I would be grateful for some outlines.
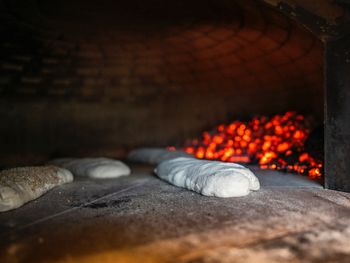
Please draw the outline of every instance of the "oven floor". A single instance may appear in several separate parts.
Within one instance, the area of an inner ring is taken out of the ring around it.
[[[152,175],[152,166],[134,166],[132,176],[109,180],[82,180],[54,189],[42,197],[16,210],[0,214],[0,262],[192,262],[350,262],[350,194],[323,189],[320,185],[301,176],[282,174],[276,171],[261,170],[251,167],[261,180],[262,189],[245,197],[224,199],[204,196],[171,185],[158,179]]]

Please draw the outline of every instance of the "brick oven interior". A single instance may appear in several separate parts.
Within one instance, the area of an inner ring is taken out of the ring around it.
[[[251,0],[195,0],[185,1],[135,0],[123,1],[101,0],[52,1],[32,0],[0,0],[0,165],[0,169],[22,166],[42,165],[57,157],[106,157],[124,160],[133,170],[130,176],[116,179],[80,180],[55,188],[40,198],[18,209],[0,214],[0,262],[286,262],[350,262],[350,197],[348,193],[324,189],[324,185],[301,176],[250,167],[260,180],[261,190],[244,197],[223,199],[203,196],[161,181],[153,175],[154,165],[138,164],[126,160],[127,152],[140,147],[165,147],[171,145],[181,146],[187,139],[195,137],[218,124],[238,119],[249,119],[257,114],[272,115],[294,110],[310,118],[314,128],[325,129],[325,142],[320,141],[321,156],[325,155],[325,188],[350,191],[349,167],[350,141],[349,113],[350,93],[346,89],[348,81],[349,8],[345,1]]]
[[[219,123],[260,114],[270,114],[293,110],[312,115],[320,125],[323,121],[323,46],[320,40],[289,18],[266,5],[252,1],[188,1],[175,1],[168,3],[152,0],[147,5],[140,1],[100,1],[97,7],[95,1],[76,1],[72,2],[46,1],[4,1],[2,26],[1,69],[1,94],[0,117],[7,124],[1,126],[1,158],[11,164],[19,164],[45,161],[49,158],[63,156],[105,155],[115,157],[122,157],[128,149],[143,146],[165,146],[182,142]]]

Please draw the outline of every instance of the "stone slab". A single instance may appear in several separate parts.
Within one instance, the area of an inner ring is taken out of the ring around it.
[[[348,262],[350,258],[350,194],[323,189],[317,185],[305,186],[293,186],[292,174],[283,184],[281,179],[274,182],[273,178],[287,176],[274,171],[272,175],[267,171],[257,170],[259,177],[270,176],[268,180],[263,181],[261,190],[239,198],[224,198],[206,197],[171,185],[158,179],[152,174],[152,166],[134,166],[132,176],[109,180],[82,180],[53,190],[41,198],[17,210],[0,214],[0,262],[188,262]]]

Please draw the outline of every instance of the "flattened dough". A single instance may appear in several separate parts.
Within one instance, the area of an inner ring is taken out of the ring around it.
[[[40,166],[36,167],[23,167],[4,170],[0,172],[0,212],[2,212],[17,208],[28,202],[37,198],[56,186],[73,181],[73,176],[68,170],[53,166]]]
[[[137,149],[130,152],[127,158],[131,161],[136,162],[151,164],[159,164],[160,162],[180,157],[186,157],[190,158],[192,156],[187,153],[182,151],[170,151],[166,149],[162,148],[139,148],[141,149]]]
[[[50,163],[67,169],[72,172],[74,176],[86,177],[95,178],[116,178],[122,176],[129,175],[131,172],[129,167],[120,161],[102,157],[100,158],[70,158],[56,159],[50,162]]]
[[[177,158],[161,162],[154,171],[158,177],[176,186],[182,187],[202,194],[207,196],[226,197],[238,197],[248,195],[251,190],[257,190],[261,187],[258,178],[247,168],[239,164],[214,161],[200,160],[192,158]]]

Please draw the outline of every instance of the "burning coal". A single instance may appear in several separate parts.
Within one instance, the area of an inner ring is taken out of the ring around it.
[[[323,165],[321,161],[315,159],[306,152],[304,145],[310,133],[309,125],[303,116],[294,112],[287,112],[282,115],[276,115],[272,117],[255,117],[248,122],[236,121],[226,125],[222,124],[216,127],[215,131],[209,132],[204,132],[201,139],[194,139],[185,144],[184,150],[188,153],[200,159],[217,160],[228,162],[251,163],[257,163],[263,169],[273,169],[297,173],[307,175],[311,178],[316,179],[321,177]]]

